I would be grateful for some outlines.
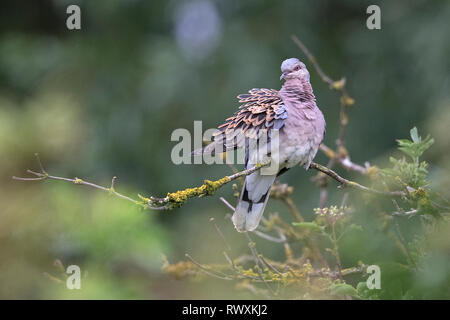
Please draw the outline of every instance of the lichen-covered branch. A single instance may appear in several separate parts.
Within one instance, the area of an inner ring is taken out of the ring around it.
[[[79,185],[83,185],[105,191],[111,194],[140,206],[145,209],[158,210],[167,210],[180,207],[189,199],[195,197],[202,197],[212,195],[221,187],[226,184],[241,177],[248,175],[268,165],[268,163],[257,164],[253,167],[233,174],[214,181],[209,180],[205,180],[203,184],[197,187],[188,188],[167,194],[165,198],[145,197],[138,194],[139,200],[134,199],[130,197],[117,192],[114,188],[116,177],[113,178],[110,188],[86,181],[77,177],[73,178],[68,178],[51,175],[46,172],[41,163],[38,154],[35,154],[40,167],[41,172],[29,170],[26,171],[36,177],[19,177],[13,176],[13,180],[26,181],[42,181],[47,179],[65,181]]]
[[[180,207],[190,198],[214,195],[217,190],[226,184],[241,177],[246,176],[264,167],[269,165],[268,163],[258,164],[253,167],[233,174],[214,181],[209,180],[205,180],[203,184],[197,187],[194,187],[169,193],[163,198],[149,197],[145,197],[138,194],[139,200],[134,199],[118,192],[114,189],[115,176],[112,180],[111,187],[106,187],[90,182],[84,180],[77,177],[73,178],[68,178],[51,175],[46,172],[42,166],[37,154],[36,155],[41,168],[41,172],[29,170],[26,171],[36,177],[19,177],[13,176],[13,179],[21,181],[29,181],[58,180],[91,187],[105,191],[122,199],[129,201],[146,209],[157,210],[168,210]],[[393,197],[405,196],[404,192],[400,191],[386,192],[366,187],[356,182],[345,179],[332,170],[319,164],[312,162],[310,167],[323,173],[339,182],[341,187],[351,187],[369,193]],[[303,219],[293,203],[283,197],[284,200],[288,206],[291,213],[297,221],[302,221]]]

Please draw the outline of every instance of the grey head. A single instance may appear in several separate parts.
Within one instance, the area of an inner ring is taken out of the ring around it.
[[[282,76],[281,74],[280,80],[284,79],[286,80],[295,78],[309,82],[310,78],[309,72],[306,68],[305,64],[298,59],[296,58],[291,58],[284,60],[281,66]]]

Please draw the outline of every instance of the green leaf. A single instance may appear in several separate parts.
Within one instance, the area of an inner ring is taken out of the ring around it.
[[[348,295],[354,297],[360,298],[360,297],[357,290],[352,286],[348,284],[343,283],[340,283],[336,284],[331,284],[329,288],[332,295]]]
[[[315,222],[293,222],[292,225],[293,225],[300,228],[301,229],[305,229],[320,233],[322,233],[326,227],[317,225]]]
[[[361,294],[365,291],[368,290],[366,282],[360,282],[357,284],[357,288],[356,288],[358,293]]]
[[[410,134],[413,142],[418,143],[420,142],[420,137],[418,136],[418,132],[417,127],[415,127],[410,130]]]
[[[400,150],[412,158],[414,162],[418,162],[419,157],[421,157],[424,152],[434,143],[434,139],[433,139],[428,135],[423,141],[418,133],[417,127],[412,128],[410,131],[412,141],[405,139],[397,139],[398,149]]]

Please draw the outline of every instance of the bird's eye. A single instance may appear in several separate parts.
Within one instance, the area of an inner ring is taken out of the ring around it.
[[[297,66],[293,69],[296,71],[300,70],[300,66]]]

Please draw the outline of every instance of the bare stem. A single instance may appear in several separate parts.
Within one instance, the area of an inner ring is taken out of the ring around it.
[[[282,199],[284,200],[283,201],[288,208],[289,213],[290,213],[295,220],[295,221],[299,222],[303,222],[304,220],[294,203],[291,197],[286,197]]]
[[[322,69],[319,64],[318,64],[316,59],[299,39],[297,36],[293,35],[292,34],[291,38],[294,42],[301,50],[304,53],[308,59],[313,65],[316,71],[322,80],[327,83],[331,85],[334,81],[324,73]]]
[[[217,278],[224,280],[233,280],[233,278],[229,276],[222,273],[218,274],[218,273],[212,271],[208,266],[204,266],[193,259],[190,255],[186,253],[185,256],[202,271],[206,274],[211,276]]]
[[[368,169],[365,167],[355,163],[351,161],[349,156],[347,155],[344,157],[341,156],[333,150],[327,146],[323,144],[321,144],[319,148],[327,157],[333,160],[338,164],[344,168],[350,171],[354,171],[364,175],[368,173]]]
[[[406,196],[405,192],[401,191],[396,191],[388,192],[382,191],[364,186],[356,182],[348,180],[344,178],[339,175],[334,171],[326,167],[316,163],[312,161],[310,167],[322,172],[340,183],[340,188],[346,187],[350,187],[364,192],[391,197],[399,197]]]

